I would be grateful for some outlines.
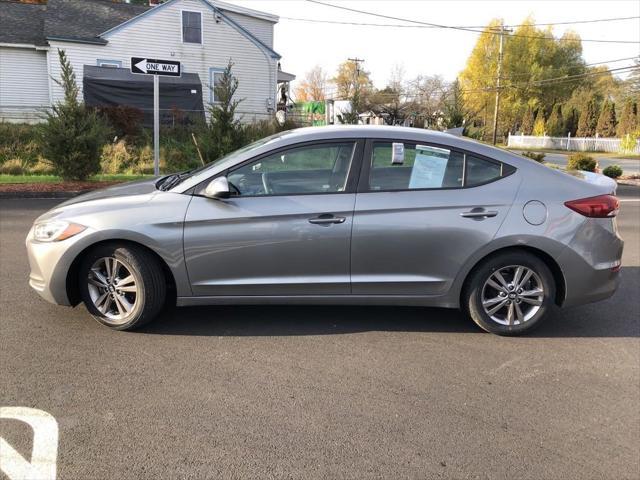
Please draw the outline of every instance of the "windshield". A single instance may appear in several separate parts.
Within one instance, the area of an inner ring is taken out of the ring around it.
[[[280,132],[275,134],[268,136],[253,142],[243,147],[200,167],[186,171],[169,175],[164,177],[156,184],[156,188],[166,191],[173,188],[185,180],[227,160],[231,160],[252,150],[260,147],[271,141],[283,136],[284,132]]]
[[[283,135],[283,131],[275,134],[268,136],[253,142],[243,147],[213,161],[203,166],[197,168],[188,172],[188,176],[192,176],[197,174],[207,169],[224,161],[229,160],[246,153],[252,150],[260,147],[271,141],[276,139]]]

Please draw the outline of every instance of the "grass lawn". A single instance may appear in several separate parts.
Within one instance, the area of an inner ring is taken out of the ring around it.
[[[0,174],[0,184],[33,183],[58,183],[63,182],[61,177],[53,175],[16,175]],[[104,175],[100,174],[92,177],[87,181],[100,182],[124,182],[136,180],[152,176],[146,175],[128,175],[124,174]]]

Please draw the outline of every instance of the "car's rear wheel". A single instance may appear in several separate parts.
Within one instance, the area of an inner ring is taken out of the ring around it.
[[[80,269],[79,286],[82,299],[87,309],[97,321],[113,329],[120,330],[127,330],[139,327],[155,318],[161,310],[165,300],[166,284],[162,269],[157,260],[153,255],[142,248],[132,245],[105,244],[92,249],[83,259]]]
[[[545,263],[533,254],[523,251],[511,251],[495,255],[486,260],[473,272],[466,285],[465,292],[466,306],[471,317],[480,327],[489,332],[501,335],[516,335],[528,332],[537,327],[553,307],[555,295],[555,284],[553,276]]]

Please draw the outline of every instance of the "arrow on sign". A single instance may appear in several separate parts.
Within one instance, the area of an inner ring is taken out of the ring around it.
[[[143,72],[147,73],[147,61],[148,60],[144,59],[134,66],[136,67],[136,68]]]

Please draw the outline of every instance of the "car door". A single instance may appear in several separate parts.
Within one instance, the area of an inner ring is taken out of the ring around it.
[[[225,174],[234,193],[230,198],[218,200],[195,195],[187,211],[184,230],[184,253],[193,294],[198,296],[253,295],[325,295],[348,294],[350,290],[349,263],[351,231],[357,179],[357,171],[364,141],[340,140],[287,147],[251,160],[228,170]]]
[[[378,295],[437,295],[446,293],[460,268],[473,253],[493,238],[506,215],[516,194],[518,181],[511,166],[447,147],[399,141],[369,140],[365,149],[354,215],[351,262],[352,268],[352,293]],[[394,148],[399,148],[403,155],[391,155]]]

